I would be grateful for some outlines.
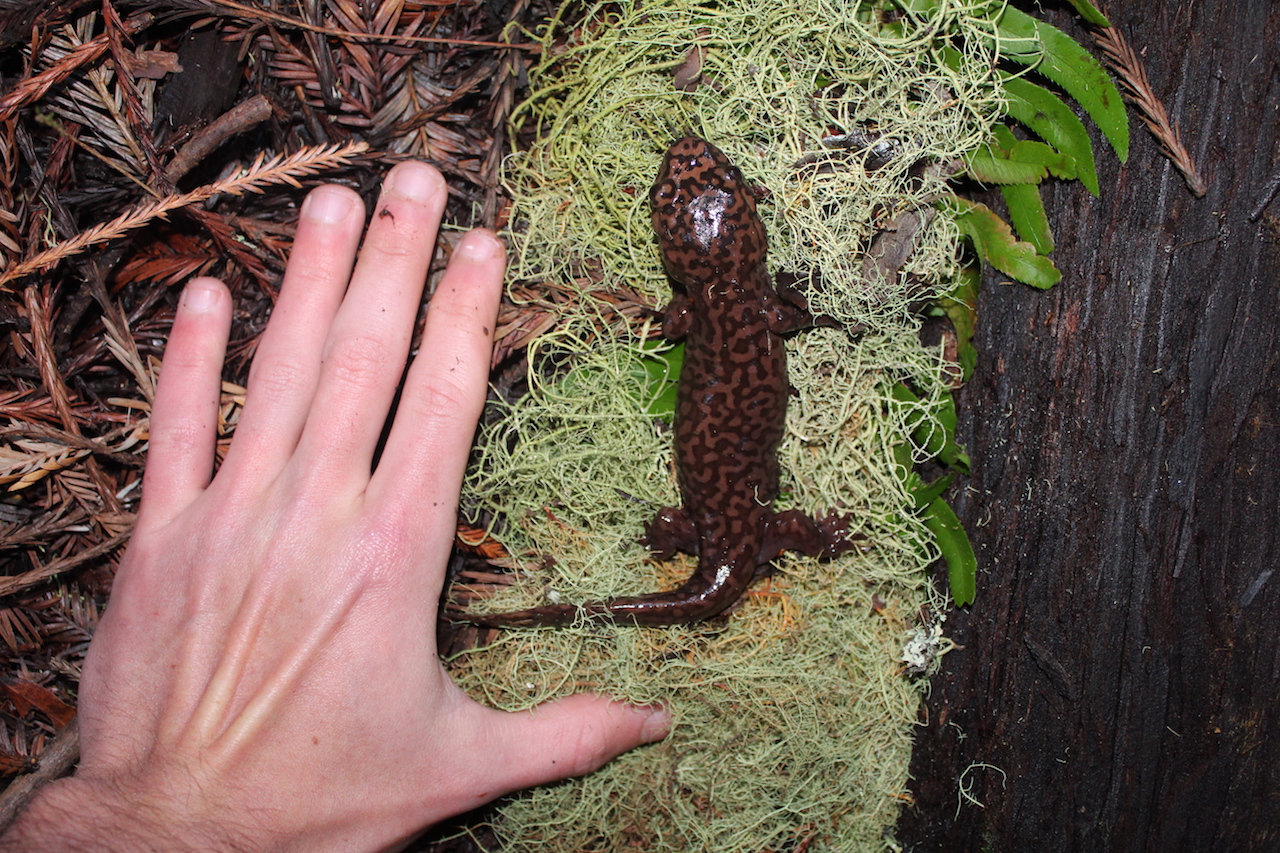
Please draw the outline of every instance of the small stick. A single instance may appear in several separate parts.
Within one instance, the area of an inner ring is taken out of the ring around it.
[[[93,546],[65,557],[44,564],[20,574],[7,576],[0,578],[0,597],[7,596],[74,568],[93,559],[110,553],[127,541],[132,533],[131,529],[116,535]]]
[[[79,746],[78,719],[73,719],[40,754],[38,769],[14,779],[0,795],[0,835],[6,830],[40,787],[65,775],[79,759]]]
[[[256,94],[237,105],[217,118],[183,146],[164,170],[165,177],[175,183],[228,139],[268,119],[272,113],[271,103],[264,94]]]

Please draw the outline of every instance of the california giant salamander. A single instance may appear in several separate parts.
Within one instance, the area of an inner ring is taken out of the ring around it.
[[[698,568],[684,584],[671,591],[585,603],[542,606],[516,612],[460,615],[454,618],[489,626],[564,625],[581,615],[594,619],[641,626],[693,623],[719,614],[739,599],[761,567],[789,548],[814,556],[829,556],[856,546],[858,537],[847,532],[845,520],[831,514],[819,522],[795,510],[778,513],[772,509],[779,487],[778,449],[789,395],[783,334],[813,323],[808,311],[775,293],[766,266],[766,236],[753,193],[740,172],[713,144],[688,136],[671,146],[650,195],[664,267],[677,288],[664,313],[663,334],[686,345],[677,392],[674,457],[683,507],[662,509],[646,528],[646,544],[663,560],[679,549],[700,556]]]

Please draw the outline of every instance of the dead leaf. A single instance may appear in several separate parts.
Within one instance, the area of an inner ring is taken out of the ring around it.
[[[0,679],[0,689],[13,705],[20,717],[27,717],[32,710],[39,710],[59,729],[65,727],[76,716],[76,709],[61,700],[49,689],[29,681]]]

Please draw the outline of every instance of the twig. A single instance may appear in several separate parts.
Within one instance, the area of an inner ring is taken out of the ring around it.
[[[490,119],[492,140],[482,168],[482,173],[486,187],[482,209],[482,223],[491,228],[498,228],[498,221],[500,172],[507,126],[520,76],[522,59],[516,53],[509,53],[499,59],[499,67],[494,88],[493,111]],[[503,40],[517,46],[523,31],[520,23],[529,7],[529,0],[516,0],[503,31]]]
[[[111,460],[118,465],[139,469],[143,464],[141,457],[110,446],[110,442],[137,432],[139,427],[136,423],[117,428],[101,438],[91,438],[69,431],[41,425],[14,422],[9,426],[0,428],[0,441],[13,441],[17,439],[31,439],[63,445],[69,448],[87,450],[97,455]],[[130,440],[125,443],[132,446],[137,442]]]
[[[86,273],[90,281],[90,288],[102,311],[101,318],[105,331],[104,340],[107,348],[120,364],[132,374],[143,397],[149,404],[154,401],[155,391],[154,379],[146,367],[121,306],[109,297],[106,287],[107,269],[96,263],[89,263]]]
[[[108,36],[117,86],[125,107],[124,127],[134,139],[152,175],[162,175],[160,159],[147,115],[137,84],[129,54],[124,45],[124,40],[128,34],[115,8],[109,0],[103,0],[102,13],[105,30],[104,34]],[[159,182],[161,191],[172,191],[173,187],[165,185],[162,178]]]
[[[0,835],[7,829],[38,788],[65,775],[78,760],[80,752],[79,745],[78,719],[73,719],[40,754],[38,769],[14,779],[0,796]]]
[[[75,529],[82,529],[89,519],[89,514],[80,506],[70,506],[64,514],[51,518],[46,515],[31,518],[23,517],[18,522],[10,522],[0,526],[0,548],[13,549],[30,545],[46,547],[55,536],[69,534]]]
[[[1094,37],[1104,54],[1104,61],[1115,70],[1123,89],[1133,103],[1163,152],[1182,175],[1189,189],[1198,199],[1207,193],[1207,184],[1197,171],[1194,161],[1181,142],[1178,128],[1171,123],[1164,105],[1152,89],[1144,66],[1117,27],[1113,26],[1095,30]]]
[[[171,182],[177,182],[227,139],[266,120],[272,113],[270,101],[265,95],[259,93],[245,100],[216,119],[182,147],[165,169],[165,175]]]
[[[32,347],[43,384],[65,429],[72,434],[81,435],[80,425],[73,412],[65,377],[60,370],[52,344],[49,306],[37,293],[37,288],[33,286],[27,288],[24,294],[32,335]],[[85,460],[85,472],[98,488],[98,507],[84,507],[90,511],[104,509],[115,514],[121,510],[113,489],[109,487],[99,465],[91,456]],[[80,500],[82,496],[73,491]]]
[[[115,239],[156,219],[166,217],[169,212],[199,203],[219,194],[241,195],[245,192],[262,192],[262,187],[282,183],[301,188],[298,178],[309,176],[325,170],[349,165],[356,156],[369,148],[365,142],[305,148],[289,156],[278,155],[266,161],[260,154],[251,166],[239,174],[182,194],[172,195],[143,204],[118,216],[109,222],[92,227],[69,239],[12,266],[0,274],[0,286],[19,277],[48,268],[67,257],[84,251],[93,245]]]
[[[36,287],[28,287],[24,293],[24,300],[31,333],[31,347],[42,382],[64,429],[74,435],[81,435],[79,424],[74,415],[64,377],[60,371],[50,337],[51,328],[46,296],[43,300]]]

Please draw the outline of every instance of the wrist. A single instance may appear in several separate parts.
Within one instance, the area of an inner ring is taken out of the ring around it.
[[[40,790],[19,814],[9,829],[0,836],[0,853],[69,853],[156,853],[185,850],[222,851],[232,853],[253,849],[241,839],[232,838],[225,826],[218,827],[184,814],[174,803],[157,802],[152,796],[132,796],[122,788],[111,783],[71,777],[51,783]]]

